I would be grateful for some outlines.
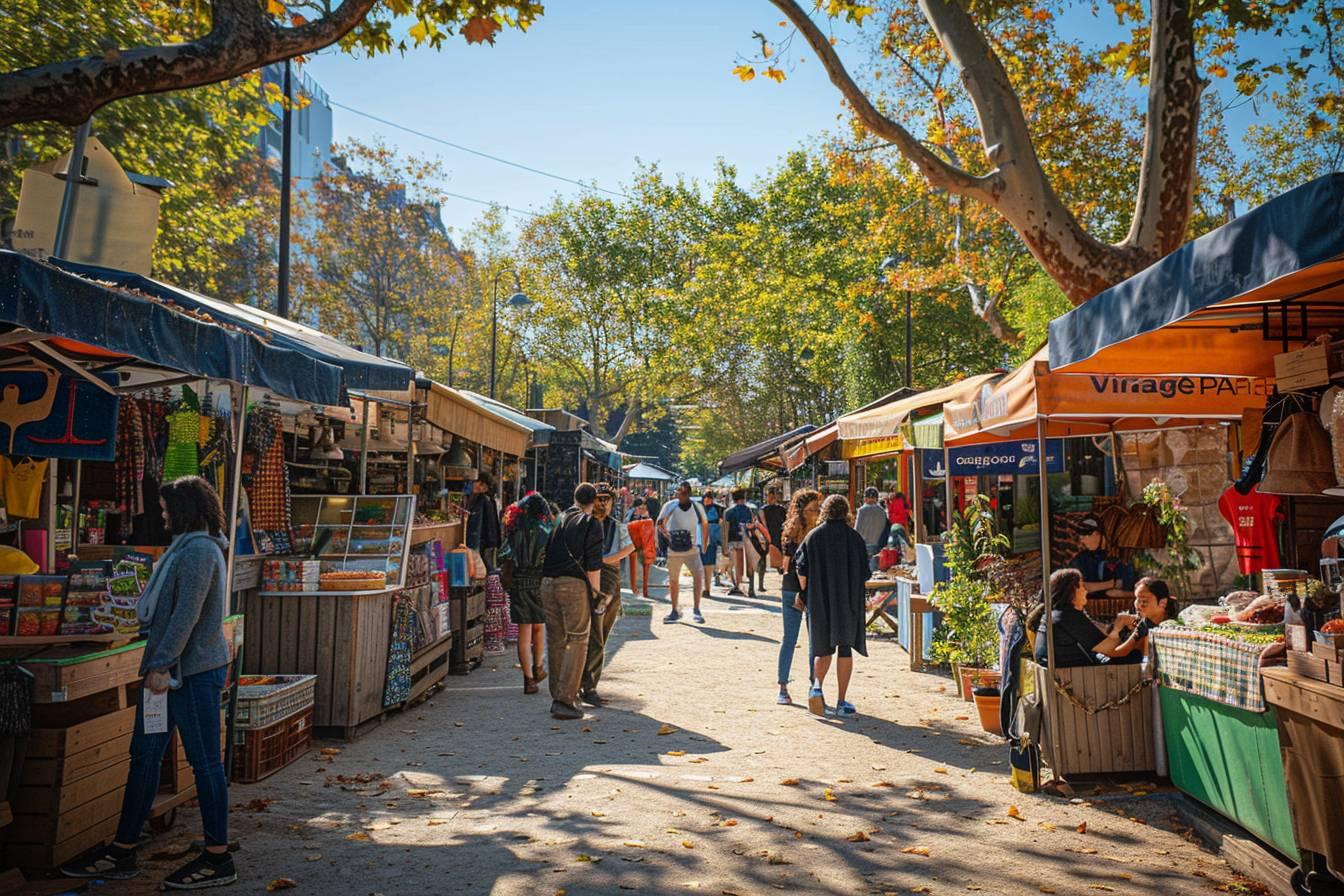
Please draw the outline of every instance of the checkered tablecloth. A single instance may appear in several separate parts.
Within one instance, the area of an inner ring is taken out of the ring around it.
[[[1258,713],[1267,710],[1260,679],[1260,670],[1266,659],[1282,652],[1274,645],[1250,644],[1220,635],[1167,624],[1151,632],[1158,681],[1163,686],[1191,693],[1219,703]]]

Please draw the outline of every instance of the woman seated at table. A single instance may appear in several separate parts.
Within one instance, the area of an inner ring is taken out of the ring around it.
[[[1126,613],[1119,614],[1109,629],[1105,629],[1085,613],[1088,593],[1081,573],[1074,568],[1055,571],[1049,581],[1050,607],[1052,615],[1056,667],[1075,667],[1096,665],[1109,662],[1134,663],[1142,660],[1142,637],[1136,637],[1135,615]],[[1029,630],[1036,630],[1035,659],[1040,666],[1047,664],[1047,646],[1045,604],[1040,604],[1028,617]]]

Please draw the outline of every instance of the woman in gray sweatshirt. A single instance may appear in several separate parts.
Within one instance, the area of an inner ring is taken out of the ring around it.
[[[220,499],[211,485],[198,476],[180,478],[162,488],[159,496],[165,521],[174,540],[157,563],[136,608],[147,637],[141,668],[144,692],[167,695],[167,731],[146,734],[143,698],[139,704],[131,746],[131,760],[118,829],[113,843],[60,870],[68,877],[126,879],[137,875],[135,848],[159,787],[160,766],[173,729],[178,730],[195,778],[204,831],[205,851],[164,880],[165,889],[188,890],[233,884],[238,878],[228,848],[228,785],[221,758],[220,703],[231,652],[221,629],[227,609],[225,521]]]

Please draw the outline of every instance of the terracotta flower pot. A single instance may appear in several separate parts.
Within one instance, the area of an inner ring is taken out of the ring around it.
[[[975,695],[974,700],[983,729],[992,734],[1002,736],[1002,731],[1000,719],[1001,696],[996,694],[991,696]]]
[[[992,686],[996,687],[1000,684],[1001,676],[999,672],[976,667],[961,666],[957,671],[959,678],[959,693],[967,703],[973,701],[973,688],[983,686]]]

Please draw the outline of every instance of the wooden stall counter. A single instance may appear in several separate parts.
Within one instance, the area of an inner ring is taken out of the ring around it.
[[[427,628],[428,639],[411,657],[412,695],[397,705],[414,700],[447,674],[448,655],[452,642],[451,615],[434,606],[431,585],[369,591],[269,592],[253,591],[242,594],[246,629],[243,674],[316,674],[313,723],[318,733],[352,739],[377,725],[390,708],[384,701],[392,642],[394,609],[400,596],[413,600],[422,630]]]

